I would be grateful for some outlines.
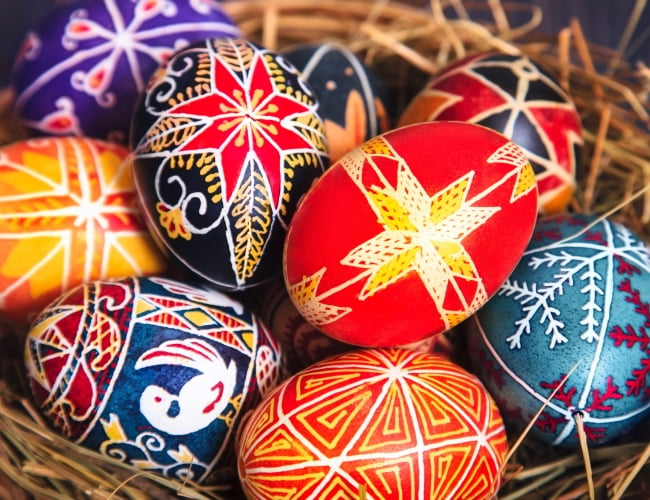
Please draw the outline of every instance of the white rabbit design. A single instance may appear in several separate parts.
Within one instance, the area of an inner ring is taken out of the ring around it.
[[[193,433],[206,427],[221,415],[230,401],[236,385],[236,364],[231,360],[227,367],[219,353],[205,341],[198,339],[166,340],[160,346],[150,349],[140,356],[135,365],[135,369],[164,365],[172,365],[188,367],[198,370],[201,374],[194,377],[184,384],[177,396],[157,385],[147,385],[140,398],[140,410],[152,426],[159,430],[172,435],[185,435]]]

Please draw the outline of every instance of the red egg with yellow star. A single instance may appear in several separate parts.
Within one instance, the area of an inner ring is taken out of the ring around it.
[[[291,299],[302,316],[321,331],[341,341],[363,346],[401,345],[449,330],[473,314],[493,295],[517,264],[532,234],[537,212],[537,187],[532,167],[521,149],[503,135],[483,126],[460,122],[425,122],[392,130],[367,141],[344,156],[317,180],[300,202],[288,230],[283,256],[284,276]]]

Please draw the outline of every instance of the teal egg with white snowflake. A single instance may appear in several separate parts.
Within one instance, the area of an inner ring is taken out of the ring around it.
[[[535,420],[529,434],[548,444],[570,447],[577,446],[585,438],[588,445],[599,445],[617,439],[650,416],[650,247],[623,225],[612,220],[579,214],[540,217],[532,238],[517,267],[492,298],[467,323],[468,350],[471,366],[495,398],[510,432],[520,432],[530,422]]]

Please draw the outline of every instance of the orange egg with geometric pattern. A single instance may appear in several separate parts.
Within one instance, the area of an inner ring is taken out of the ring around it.
[[[94,279],[105,279],[162,273],[167,267],[167,261],[154,242],[139,213],[127,148],[96,139],[73,137],[47,137],[16,142],[0,148],[0,316],[19,324],[26,324],[52,300],[71,288]]]
[[[367,347],[382,347],[404,345],[449,330],[476,312],[494,293],[516,266],[531,236],[537,215],[537,190],[534,172],[522,150],[503,135],[486,127],[462,122],[424,122],[392,130],[367,141],[344,156],[323,174],[303,197],[289,226],[284,249],[284,276],[290,296],[300,314],[316,328],[340,341]]]
[[[269,393],[244,424],[240,437],[238,467],[243,490],[249,499],[266,499],[290,496],[294,500],[310,498],[373,499],[405,498],[482,500],[492,497],[498,490],[508,444],[502,419],[491,397],[479,380],[459,366],[437,355],[396,348],[364,349],[335,356],[315,364],[288,379]]]

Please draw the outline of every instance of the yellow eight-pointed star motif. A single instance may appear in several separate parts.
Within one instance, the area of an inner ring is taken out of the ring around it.
[[[367,269],[369,274],[360,296],[362,300],[389,286],[411,271],[416,272],[438,309],[445,324],[450,328],[486,301],[487,293],[470,255],[463,246],[462,240],[489,219],[500,208],[474,206],[468,196],[474,172],[471,171],[430,197],[410,169],[403,162],[399,167],[396,186],[372,186],[367,192],[368,201],[377,215],[383,231],[354,248],[340,263]],[[445,301],[449,293],[456,296],[462,306],[456,310],[446,310]],[[473,288],[462,284],[469,281],[474,283]]]
[[[363,194],[374,213],[382,230],[375,236],[359,244],[340,260],[341,264],[362,269],[360,273],[333,287],[321,290],[321,281],[328,268],[322,268],[289,286],[289,294],[307,321],[317,327],[333,323],[350,313],[354,309],[347,304],[341,305],[326,302],[333,296],[356,283],[363,283],[358,299],[363,301],[394,284],[410,273],[415,273],[421,281],[447,329],[461,322],[481,307],[489,297],[486,287],[463,241],[503,207],[479,205],[490,193],[515,177],[509,203],[513,203],[536,187],[534,175],[526,157],[511,143],[506,143],[487,159],[487,163],[503,163],[515,167],[499,180],[482,191],[478,190],[470,197],[475,172],[471,170],[451,182],[438,192],[430,196],[405,161],[384,138],[376,137],[339,159],[341,166]],[[377,161],[393,163],[397,176],[394,182],[389,181]],[[375,182],[366,185],[366,174],[374,170]]]

